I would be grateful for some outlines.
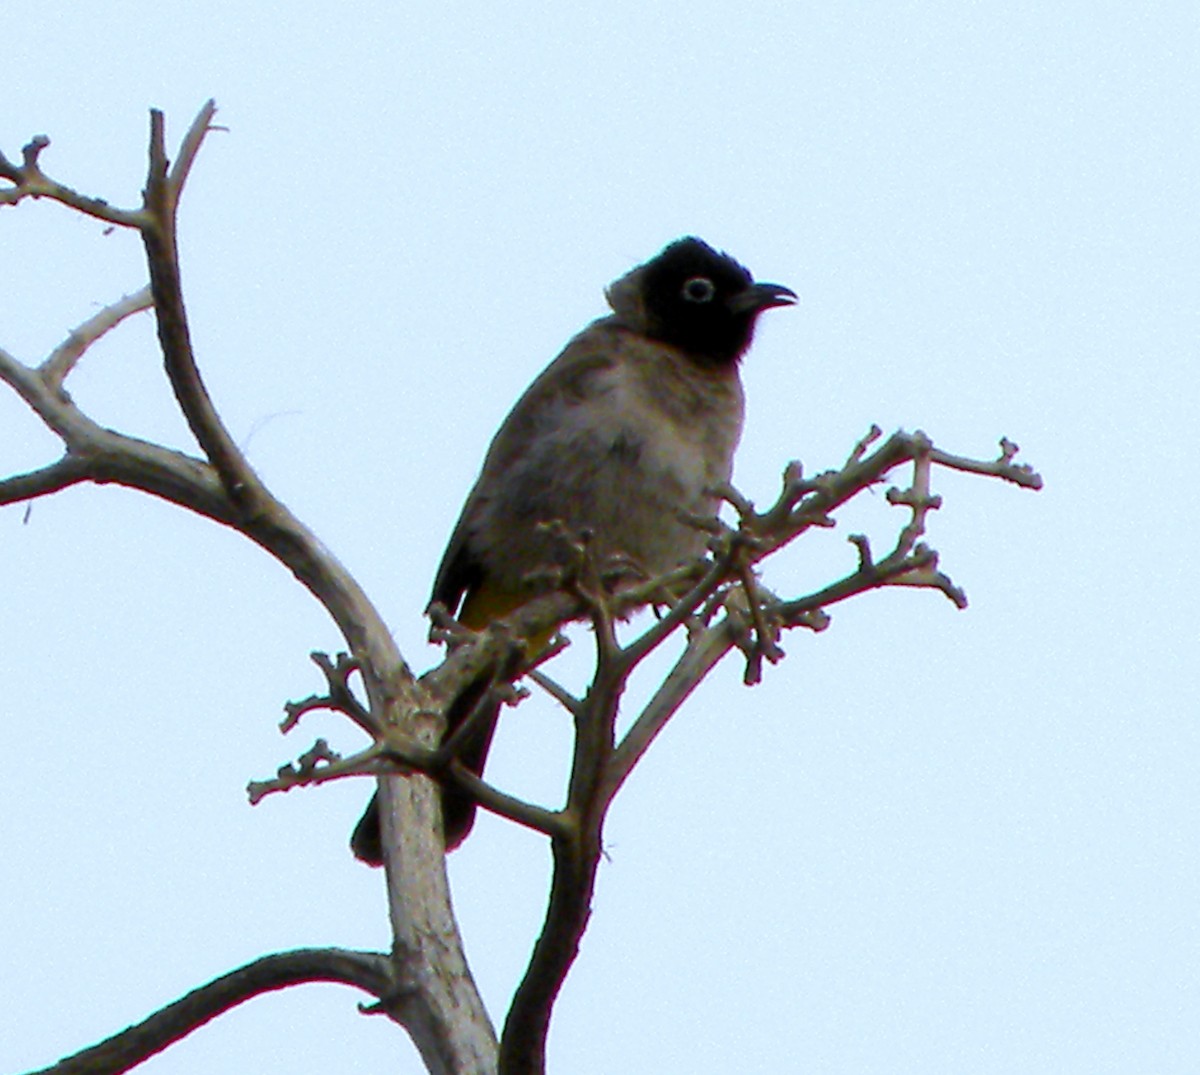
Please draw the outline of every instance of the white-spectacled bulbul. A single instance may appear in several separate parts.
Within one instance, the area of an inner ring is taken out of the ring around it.
[[[522,395],[496,434],[437,571],[430,602],[441,602],[467,627],[478,631],[535,596],[563,554],[562,540],[543,524],[560,521],[568,534],[588,533],[599,557],[622,556],[651,578],[705,554],[705,534],[686,517],[715,515],[720,505],[711,491],[729,479],[743,420],[743,394],[737,366],[751,342],[757,318],[764,310],[796,301],[795,293],[779,284],[757,283],[743,266],[696,238],[683,238],[612,284],[605,294],[613,313],[580,331]],[[474,821],[475,801],[456,788],[443,790],[443,828],[448,851],[464,840]],[[374,798],[350,840],[356,856],[374,866],[381,863],[378,805]],[[481,774],[498,716],[498,707],[459,756],[476,773]],[[447,736],[465,719],[475,701],[465,697],[449,710]]]

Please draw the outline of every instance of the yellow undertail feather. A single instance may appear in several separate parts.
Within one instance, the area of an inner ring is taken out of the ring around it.
[[[476,631],[482,630],[495,621],[503,618],[518,609],[530,599],[528,593],[515,592],[490,584],[485,580],[482,585],[472,590],[467,596],[458,619],[463,626]],[[556,631],[552,627],[539,632],[526,640],[529,654],[535,655],[545,648]]]

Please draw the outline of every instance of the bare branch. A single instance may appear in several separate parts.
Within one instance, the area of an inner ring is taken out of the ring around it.
[[[359,702],[349,684],[349,677],[361,671],[358,661],[346,653],[339,653],[335,662],[326,653],[312,652],[309,657],[321,670],[326,680],[328,693],[322,696],[314,695],[299,702],[290,702],[285,705],[285,718],[279,729],[286,734],[294,729],[303,715],[314,710],[329,710],[343,713],[371,736],[379,736],[379,723],[373,714]]]
[[[783,472],[781,493],[775,505],[757,519],[758,527],[769,532],[778,528],[788,521],[794,509],[801,499],[810,493],[819,492],[822,488],[821,480],[805,480],[802,464],[796,459],[787,464]],[[833,520],[826,517],[821,525],[833,526]],[[859,444],[869,443],[865,437]],[[856,458],[853,451],[850,458]]]
[[[736,511],[740,519],[744,520],[755,515],[754,504],[729,482],[725,482],[708,491],[713,495],[730,504]],[[717,524],[715,531],[721,533],[721,526],[719,518],[712,521]]]
[[[140,227],[144,218],[141,210],[120,210],[101,199],[89,197],[51,179],[41,170],[39,159],[41,154],[51,143],[45,136],[36,136],[23,149],[21,166],[14,165],[0,151],[0,178],[13,184],[12,188],[0,191],[0,205],[15,205],[26,197],[39,198],[46,197],[87,215],[119,226],[135,228]]]
[[[846,466],[860,461],[869,447],[879,439],[882,434],[881,428],[876,424],[872,424],[867,433],[856,443],[846,461]]]
[[[1041,478],[1027,466],[1012,463],[1017,445],[1003,440],[1000,460],[986,464],[936,451],[924,433],[895,434],[868,456],[867,451],[880,437],[878,426],[873,426],[851,452],[843,469],[805,481],[800,463],[787,466],[778,502],[758,516],[745,496],[722,493],[740,512],[742,527],[726,536],[729,552],[718,557],[703,578],[669,615],[628,646],[625,652],[642,657],[704,601],[726,603],[727,617],[709,629],[693,631],[688,648],[658,691],[632,725],[613,756],[609,777],[613,795],[688,694],[733,645],[742,645],[748,653],[747,678],[756,682],[762,658],[777,659],[782,654],[774,640],[774,625],[824,630],[830,621],[824,607],[883,585],[936,589],[962,609],[967,598],[938,567],[937,554],[917,541],[924,533],[927,514],[941,505],[941,498],[930,492],[931,463],[1003,478],[1028,488],[1041,488]],[[891,469],[908,461],[914,465],[913,483],[907,490],[889,490],[889,503],[910,508],[911,518],[899,535],[895,549],[882,561],[874,562],[866,536],[853,534],[850,539],[860,551],[857,571],[809,596],[787,601],[762,600],[750,567],[813,526],[832,526],[832,511],[879,480]],[[740,611],[717,593],[725,577],[740,578],[746,607]]]
[[[217,112],[215,100],[210,98],[201,109],[190,126],[181,144],[179,153],[168,174],[168,181],[173,193],[175,203],[177,203],[205,137],[209,131],[225,129],[212,126],[211,122]]]
[[[600,832],[602,814],[591,818],[592,825],[576,827],[571,836],[555,839],[552,845],[554,864],[549,902],[544,924],[528,966],[511,1003],[500,1041],[498,1075],[542,1075],[545,1070],[545,1047],[553,1005],[574,959],[588,921],[597,867],[601,857]]]
[[[353,775],[380,774],[380,805],[395,944],[391,963],[369,963],[371,985],[382,1009],[408,1028],[431,1072],[491,1071],[496,1057],[495,1036],[470,977],[450,908],[432,778],[464,790],[486,809],[551,836],[555,868],[545,923],[509,1014],[500,1051],[501,1074],[541,1072],[550,1013],[588,922],[607,808],[657,735],[699,682],[735,646],[746,654],[746,681],[757,682],[765,662],[781,659],[780,632],[785,627],[825,628],[829,604],[884,585],[936,589],[961,607],[966,597],[938,567],[937,553],[922,542],[928,516],[942,502],[929,488],[935,464],[1038,488],[1042,478],[1015,460],[1016,445],[1003,439],[999,459],[985,463],[937,451],[924,433],[896,433],[881,444],[878,426],[856,443],[842,467],[806,480],[798,462],[785,469],[780,497],[763,513],[731,487],[715,491],[738,511],[736,530],[715,519],[691,520],[710,535],[711,558],[654,580],[598,563],[587,539],[565,534],[569,565],[554,580],[562,591],[533,601],[483,632],[468,632],[445,616],[434,627],[452,646],[445,662],[415,682],[379,614],[353,578],[265,487],[225,428],[199,373],[183,299],[175,224],[180,194],[216,113],[210,100],[192,122],[173,165],[167,159],[163,115],[152,111],[148,171],[143,208],[123,212],[48,179],[39,164],[47,139],[32,139],[17,166],[0,154],[0,205],[45,196],[96,217],[139,229],[145,248],[164,366],[182,412],[205,457],[198,459],[104,429],[76,408],[62,386],[90,344],[150,301],[145,292],[120,300],[83,323],[35,370],[0,352],[0,375],[63,441],[67,453],[56,463],[0,481],[0,503],[27,500],[82,481],[113,482],[152,493],[239,530],[289,568],[328,610],[344,634],[351,656],[313,655],[325,676],[327,694],[288,704],[285,732],[318,707],[342,712],[373,737],[370,748],[344,758],[321,740],[270,780],[250,785],[251,798]],[[566,804],[560,812],[525,802],[485,783],[457,754],[519,674],[528,672],[573,715],[576,737]],[[910,487],[888,490],[888,502],[910,512],[891,552],[877,562],[865,537],[853,536],[859,564],[846,578],[805,597],[783,602],[759,584],[754,566],[814,527],[832,527],[837,510],[905,462],[913,465]],[[528,639],[578,617],[591,620],[597,640],[597,672],[585,697],[576,698],[535,668],[548,655],[526,653]],[[688,646],[619,744],[614,737],[619,705],[632,668],[684,625]],[[628,610],[669,605],[667,613],[627,647],[620,647],[614,625]],[[445,739],[446,709],[469,684],[486,683],[473,714]],[[142,1059],[224,1009],[210,1004],[203,1016],[157,1037]],[[94,1065],[98,1051],[88,1050],[75,1070],[125,1070]],[[359,671],[368,704],[360,703],[348,681]],[[133,1035],[179,1006],[174,1006],[98,1050]]]
[[[744,609],[748,614],[753,627],[748,644],[741,647],[747,656],[747,664],[743,679],[746,686],[755,685],[761,681],[763,659],[773,664],[782,660],[785,654],[778,644],[779,625],[772,620],[772,610],[777,601],[773,596],[767,601],[763,596],[763,589],[747,565],[739,564],[736,569],[745,603]]]
[[[920,544],[912,554],[913,567],[890,578],[885,585],[892,586],[906,586],[938,590],[960,609],[968,608],[968,602],[965,592],[954,584],[949,577],[937,569],[938,559],[937,553]]]
[[[441,732],[427,692],[416,683],[385,623],[358,583],[300,521],[264,488],[223,425],[201,379],[191,345],[180,280],[175,219],[180,190],[210,125],[213,108],[209,101],[191,127],[174,168],[167,166],[162,114],[151,113],[150,163],[143,209],[127,214],[47,180],[37,164],[45,140],[31,142],[19,168],[0,158],[0,175],[13,185],[0,200],[13,204],[28,196],[48,196],[104,219],[139,229],[144,244],[165,367],[179,404],[208,462],[103,428],[80,411],[61,387],[82,352],[79,340],[70,340],[40,369],[31,369],[0,351],[0,375],[66,445],[66,459],[0,485],[11,499],[38,495],[77,481],[116,483],[157,495],[242,532],[288,568],[331,614],[361,670],[368,706],[357,708],[340,698],[352,717],[386,731],[374,757],[340,759],[324,746],[311,750],[293,768],[292,780],[323,781],[369,761],[390,773],[405,749],[431,758]],[[482,1072],[495,1068],[495,1035],[466,966],[450,902],[436,819],[436,786],[422,775],[381,781],[385,835],[398,829],[401,836],[386,847],[396,975],[418,986],[411,997],[399,993],[383,1007],[408,1030],[432,1073]],[[83,327],[82,337],[96,337],[131,307],[119,304]]]
[[[92,1047],[30,1075],[120,1075],[173,1044],[221,1014],[257,996],[292,986],[313,982],[332,982],[353,986],[384,1002],[394,998],[397,989],[387,955],[323,947],[267,955],[200,987],[137,1024]]]
[[[35,137],[23,147],[23,166],[17,166],[11,163],[4,154],[0,151],[0,179],[4,179],[18,186],[27,181],[27,177],[36,173],[38,169],[38,157],[43,149],[49,145],[49,139],[42,135]]]
[[[715,592],[728,576],[730,568],[728,554],[724,557],[718,556],[710,563],[703,564],[705,571],[688,592],[672,604],[667,613],[627,646],[625,651],[631,666],[640,662],[682,624]]]
[[[714,557],[690,591],[661,620],[623,650],[616,649],[608,635],[616,596],[572,582],[582,610],[588,611],[598,634],[597,671],[586,698],[566,701],[576,720],[576,747],[564,820],[571,824],[554,846],[555,865],[550,904],[542,932],[509,1014],[501,1044],[501,1071],[541,1072],[544,1065],[543,1041],[554,1000],[572,961],[587,918],[600,833],[607,806],[667,722],[718,661],[736,644],[747,653],[747,681],[758,681],[763,660],[779,660],[778,631],[784,626],[823,630],[830,621],[822,606],[870,589],[898,585],[936,589],[961,606],[966,598],[937,567],[937,554],[920,542],[929,512],[940,506],[941,500],[929,490],[933,447],[923,434],[896,434],[870,455],[866,454],[880,434],[875,427],[852,450],[845,467],[806,482],[798,465],[788,466],[779,502],[760,516],[737,491],[719,491],[739,511],[739,530],[715,529]],[[833,511],[904,462],[913,464],[912,485],[888,492],[889,503],[909,508],[910,516],[889,556],[876,563],[865,536],[852,537],[859,553],[858,569],[839,583],[799,601],[782,602],[761,588],[750,566],[813,527],[833,526]],[[615,750],[611,741],[612,721],[629,669],[683,623],[689,624],[689,645]],[[701,626],[723,604],[727,615],[711,628]],[[729,578],[741,582],[740,588],[721,590]],[[702,605],[706,615],[695,618]]]
[[[62,414],[76,411],[72,403],[63,399],[61,393],[53,393],[38,371],[27,366],[5,350],[0,349],[0,379],[12,387],[18,395],[43,421],[53,431],[65,440],[66,436],[61,420]]]
[[[397,771],[394,765],[389,763],[394,752],[389,752],[378,742],[363,750],[345,758],[330,748],[326,740],[318,739],[311,748],[299,757],[295,763],[288,763],[279,768],[275,777],[264,781],[250,781],[247,786],[247,795],[251,805],[256,805],[270,794],[289,791],[294,788],[316,786],[334,780],[354,776],[375,775]],[[408,771],[414,768],[427,768],[428,762],[425,766],[407,766]]]
[[[4,502],[14,502],[84,481],[121,484],[160,497],[226,525],[234,524],[234,512],[208,465],[185,454],[106,429],[83,414],[59,385],[50,384],[40,369],[30,369],[0,349],[0,380],[12,386],[19,396],[67,446],[66,458],[29,474],[15,476],[0,484]]]
[[[470,794],[482,806],[491,812],[551,836],[559,834],[565,829],[561,815],[501,791],[485,781],[458,760],[459,749],[470,737],[468,717],[453,736],[433,751],[412,740],[401,742],[398,733],[392,732],[360,752],[344,757],[331,749],[326,740],[320,739],[294,762],[280,767],[275,777],[264,781],[251,781],[246,787],[251,806],[269,795],[355,776],[421,772],[436,778],[451,780]],[[320,708],[341,709],[315,697],[289,706],[288,730],[294,727],[301,713]],[[488,712],[495,703],[494,687],[483,693],[471,716]]]
[[[613,751],[616,719],[625,684],[633,664],[618,643],[613,628],[615,604],[599,574],[595,556],[585,555],[581,571],[568,582],[595,626],[597,665],[588,693],[573,710],[575,739],[566,806],[560,814],[548,816],[555,822],[552,845],[554,863],[548,908],[533,954],[512,1001],[501,1038],[499,1056],[499,1075],[540,1075],[545,1069],[545,1045],[554,1002],[575,959],[589,918],[596,874],[603,852],[602,832],[608,805],[605,778]]]
[[[525,674],[552,697],[572,715],[578,715],[582,704],[581,700],[573,695],[560,684],[539,670],[534,669]]]
[[[0,505],[31,500],[38,497],[60,491],[88,479],[87,464],[75,457],[67,455],[56,462],[38,470],[0,480]]]
[[[568,825],[562,813],[546,809],[501,791],[481,778],[459,760],[455,759],[449,763],[448,774],[460,787],[469,792],[480,806],[495,814],[552,837],[564,835],[568,830]]]
[[[780,602],[776,610],[784,626],[811,625],[810,620],[814,613],[822,612],[826,607],[871,590],[893,585],[916,586],[940,590],[960,608],[966,608],[966,596],[953,585],[947,577],[935,571],[937,556],[925,546],[918,546],[910,556],[889,557],[878,563],[861,559],[862,546],[860,544],[860,566],[856,571],[822,589],[804,597]]]
[[[146,252],[164,366],[179,404],[192,433],[217,472],[232,503],[253,512],[268,495],[219,416],[201,376],[193,352],[180,279],[176,232],[177,190],[170,180],[164,140],[164,121],[161,111],[151,110],[150,161],[146,189],[146,221],[140,229]],[[190,152],[193,158],[206,131],[214,109],[210,101],[201,111],[188,134],[196,141]]]
[[[152,306],[151,289],[147,286],[134,293],[123,297],[100,311],[74,329],[63,343],[59,345],[41,365],[39,371],[49,387],[56,387],[62,384],[85,351],[102,336],[127,318]]]
[[[605,777],[606,797],[610,802],[656,737],[694,689],[734,645],[734,636],[730,624],[724,619],[695,635],[666,678],[635,720],[614,752]]]
[[[1018,445],[1006,438],[1000,440],[1001,454],[997,460],[990,462],[980,462],[934,449],[929,453],[932,460],[946,467],[964,472],[997,477],[1026,488],[1037,490],[1042,488],[1044,479],[1027,464],[1016,464],[1012,462],[1019,449]]]

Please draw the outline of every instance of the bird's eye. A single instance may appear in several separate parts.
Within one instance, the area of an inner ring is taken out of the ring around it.
[[[682,297],[687,301],[697,303],[706,303],[712,300],[716,292],[716,288],[713,282],[705,277],[695,277],[686,281],[682,290]]]

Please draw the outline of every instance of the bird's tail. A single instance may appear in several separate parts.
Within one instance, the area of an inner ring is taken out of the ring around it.
[[[482,630],[490,623],[516,609],[528,598],[528,594],[513,594],[484,584],[473,590],[466,599],[458,621],[472,630]],[[454,850],[467,836],[475,822],[476,802],[469,793],[453,785],[442,788],[443,831],[446,851]],[[497,726],[501,703],[496,702],[477,718],[470,736],[459,748],[458,757],[465,766],[477,775],[482,776],[487,756]],[[382,844],[378,797],[376,792],[349,840],[352,851],[358,859],[372,866],[382,866]],[[494,679],[489,673],[472,682],[457,697],[448,709],[446,737],[452,736],[479,704]],[[538,653],[545,647],[556,630],[551,626],[527,640],[525,646],[527,653]],[[513,666],[500,670],[501,680],[514,675],[520,662],[514,657]]]
[[[467,836],[474,824],[476,808],[474,797],[456,786],[448,785],[442,788],[443,831],[446,851],[454,850]],[[471,735],[458,750],[459,760],[475,774],[482,776],[487,756],[498,722],[501,702],[490,704],[488,711],[478,715]],[[350,847],[357,858],[371,866],[383,865],[381,827],[378,796],[376,791],[350,838]],[[453,734],[478,705],[492,681],[489,675],[474,682],[458,695],[447,714],[447,737]]]

